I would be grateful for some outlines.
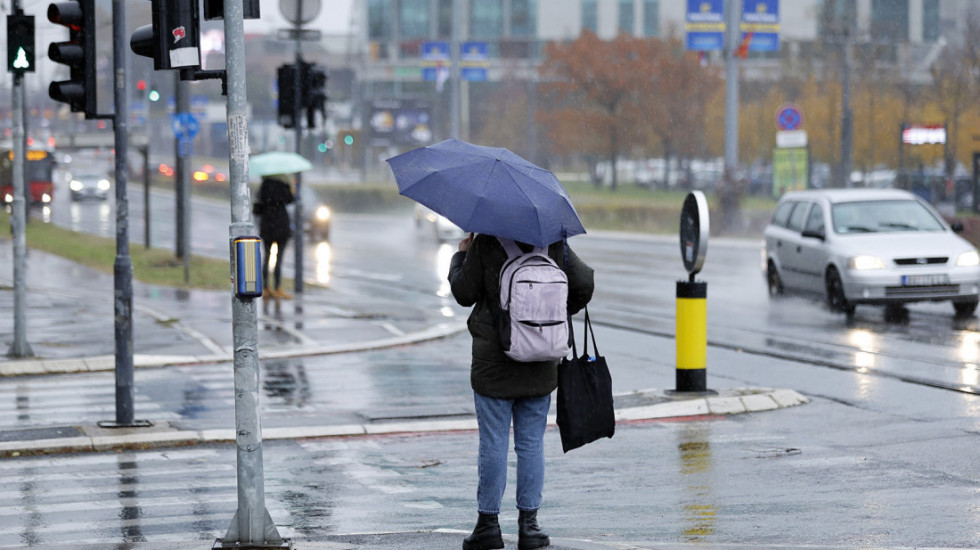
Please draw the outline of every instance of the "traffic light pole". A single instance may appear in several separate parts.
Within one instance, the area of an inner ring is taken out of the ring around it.
[[[14,275],[14,340],[7,353],[7,357],[18,358],[32,357],[34,355],[26,337],[26,214],[24,157],[25,159],[24,98],[23,75],[15,71],[12,90],[13,140],[14,159],[13,166],[13,191],[11,224],[13,233]],[[13,6],[13,13],[21,13],[19,2],[15,0]]]
[[[147,420],[134,420],[134,381],[132,314],[133,289],[132,284],[132,263],[129,250],[129,235],[128,226],[129,218],[127,188],[128,180],[128,125],[129,117],[124,50],[122,46],[125,42],[125,0],[113,0],[113,31],[114,97],[115,115],[97,115],[101,118],[112,118],[114,125],[114,142],[116,221],[116,255],[114,263],[114,307],[116,407],[116,418],[114,422],[103,421],[98,424],[104,427],[145,427],[151,425]],[[95,32],[94,27],[85,32]]]
[[[294,110],[293,117],[295,136],[295,151],[298,155],[302,155],[302,125],[301,118],[303,106],[302,96],[304,92],[302,88],[303,66],[302,62],[300,33],[301,27],[303,2],[297,2],[297,15],[295,49],[296,67],[294,79]],[[304,227],[303,214],[303,205],[301,189],[302,185],[302,173],[298,172],[296,176],[296,191],[294,212],[295,216],[294,224],[295,228],[294,290],[298,301],[303,290]],[[278,261],[283,251],[279,251]]]
[[[264,497],[264,475],[261,426],[259,414],[259,387],[257,310],[255,300],[235,292],[232,296],[237,467],[238,506],[225,537],[215,542],[214,548],[241,548],[248,545],[290,547],[279,534],[265,506]],[[248,145],[243,2],[239,1],[224,2],[224,22],[226,53],[227,121],[229,144],[229,173],[231,197],[230,254],[232,279],[236,281],[236,240],[254,239],[255,228],[252,222],[248,181]]]

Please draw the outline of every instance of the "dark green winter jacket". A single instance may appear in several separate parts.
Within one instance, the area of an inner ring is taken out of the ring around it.
[[[457,252],[452,259],[448,277],[454,298],[462,307],[474,306],[467,322],[472,339],[471,386],[477,393],[490,397],[505,399],[545,396],[557,387],[557,361],[519,363],[504,355],[496,322],[500,315],[498,282],[500,270],[507,258],[506,252],[494,236],[477,235],[467,252]],[[584,308],[591,298],[594,290],[594,271],[569,248],[567,265],[565,269],[569,284],[568,311],[573,314]],[[559,266],[563,265],[563,245],[558,241],[549,247],[548,254]],[[523,250],[530,251],[530,246],[518,243]]]

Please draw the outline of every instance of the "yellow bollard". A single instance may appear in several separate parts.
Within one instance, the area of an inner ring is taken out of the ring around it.
[[[676,287],[676,392],[706,392],[706,354],[707,342],[706,319],[706,302],[707,282],[678,281]]]

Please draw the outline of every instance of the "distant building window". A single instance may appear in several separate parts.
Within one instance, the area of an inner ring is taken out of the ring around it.
[[[536,35],[536,0],[511,0],[511,28],[510,35],[520,37],[528,37]]]
[[[619,20],[618,29],[619,33],[634,34],[634,23],[633,0],[619,0],[619,10],[618,18]]]
[[[587,29],[596,34],[598,26],[597,23],[597,0],[582,0],[582,28]]]
[[[369,0],[368,5],[368,31],[369,39],[374,40],[390,40],[393,38],[392,19],[392,14],[394,10],[394,0]]]
[[[429,25],[430,21],[429,6],[429,0],[400,0],[398,13],[399,15],[399,35],[401,40],[421,38],[425,38],[429,36]]]
[[[503,0],[471,0],[470,5],[470,36],[474,38],[496,38],[503,35]]]
[[[643,35],[647,37],[655,37],[659,36],[659,0],[645,0],[643,4]]]
[[[855,0],[824,0],[820,11],[819,30],[819,35],[826,37],[835,37],[850,34],[845,31],[852,29],[857,16]]]
[[[437,33],[439,38],[447,39],[451,37],[452,30],[453,10],[453,0],[439,0],[438,7],[438,26]]]
[[[871,36],[873,40],[896,43],[908,41],[909,35],[908,23],[909,19],[909,0],[872,0],[871,27]]]
[[[923,24],[922,35],[923,42],[936,42],[940,36],[940,23],[939,0],[923,0],[923,15],[922,20]]]

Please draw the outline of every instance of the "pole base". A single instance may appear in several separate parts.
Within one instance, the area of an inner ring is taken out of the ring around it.
[[[676,392],[708,392],[706,384],[706,369],[676,369],[675,384]]]
[[[224,542],[222,538],[217,538],[212,546],[212,550],[230,549],[243,550],[255,550],[284,549],[291,550],[294,548],[290,539],[283,539],[281,543],[254,543]]]
[[[15,341],[8,350],[6,357],[13,358],[28,358],[35,357],[33,350],[27,342],[21,344]]]
[[[135,420],[131,423],[121,423],[114,421],[101,421],[97,422],[97,426],[104,428],[139,428],[152,427],[153,423],[148,420]]]

